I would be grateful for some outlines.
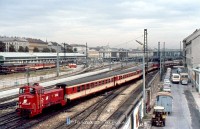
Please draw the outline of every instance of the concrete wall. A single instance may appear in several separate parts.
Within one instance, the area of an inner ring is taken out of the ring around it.
[[[184,61],[186,67],[187,65],[189,77],[191,80],[194,86],[195,84],[195,72],[192,70],[195,68],[200,67],[200,59],[199,55],[200,47],[200,29],[195,30],[191,35],[190,35],[183,40],[183,44],[184,56],[185,60]]]

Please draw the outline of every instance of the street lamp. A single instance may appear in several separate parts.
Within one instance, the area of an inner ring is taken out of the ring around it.
[[[143,51],[143,98],[144,110],[143,108],[144,115],[145,117],[146,111],[146,102],[145,89],[145,79],[146,81],[145,76],[145,54]],[[139,41],[135,40],[136,42],[143,46],[144,49],[144,44]]]

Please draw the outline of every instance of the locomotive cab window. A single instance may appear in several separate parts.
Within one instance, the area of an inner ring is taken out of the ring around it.
[[[34,88],[30,88],[30,92],[31,94],[35,94],[35,89]]]
[[[20,88],[19,93],[22,94],[26,91],[25,90],[24,88]]]

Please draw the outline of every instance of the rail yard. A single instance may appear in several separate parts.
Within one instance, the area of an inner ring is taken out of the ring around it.
[[[16,112],[15,111],[7,113],[3,113],[5,114],[1,116],[1,127],[8,128],[12,128],[19,127],[21,125],[20,127],[24,128],[26,128],[34,126],[38,123],[40,123],[48,118],[48,120],[50,116],[54,116],[58,114],[58,112],[62,112],[59,114],[63,114],[69,112],[71,112],[66,109],[72,110],[70,108],[73,104],[77,105],[72,108],[80,107],[79,105],[74,104],[77,103],[79,102],[74,102],[73,101],[72,105],[65,107],[65,108],[52,113],[49,113],[48,111],[48,115],[46,114],[45,113],[38,117],[31,119],[33,120],[29,119],[27,120],[22,118],[18,116],[16,116]],[[106,96],[104,96],[96,97],[99,99],[96,104],[97,104],[96,106],[94,105],[86,110],[88,113],[90,108],[90,114],[86,113],[87,115],[82,118],[82,120],[88,117],[89,120],[89,116],[94,110],[95,109],[102,110],[103,113],[103,109],[107,106],[109,102],[120,94],[126,94],[121,92],[126,89],[125,87],[121,87],[122,89],[118,91],[115,92],[119,92],[117,93],[110,93],[115,91],[113,91],[108,92]],[[76,115],[73,116],[73,113],[71,116],[67,116],[70,117],[73,121],[73,117],[74,118],[78,117],[78,114],[82,114],[83,112],[84,111],[80,111],[81,112],[77,113],[78,111],[75,111]],[[55,126],[57,128],[62,128],[62,126],[65,126],[66,115],[63,120],[64,120],[64,123],[59,123],[58,122],[59,126],[57,124],[57,127]],[[4,121],[2,120],[6,118],[8,118],[11,120]],[[102,109],[97,109],[103,106],[101,105],[104,105],[105,107]],[[41,126],[48,125],[50,124],[45,124],[43,125],[39,124]],[[38,121],[34,123],[33,121],[37,121],[36,120]],[[126,92],[128,91],[131,92],[128,89]],[[107,98],[105,102],[105,97]],[[80,125],[79,125],[77,126],[82,126]],[[138,85],[137,83],[136,85]],[[127,95],[126,97],[128,97]],[[84,107],[86,107],[85,105]],[[108,109],[107,111],[109,111]],[[107,117],[109,117],[108,115]],[[103,127],[103,124],[102,125]]]
[[[1,96],[0,109],[1,113],[0,118],[0,126],[2,129],[11,128],[48,128],[53,129],[55,128],[60,129],[64,128],[75,129],[94,129],[125,128],[130,127],[136,129],[143,126],[143,119],[144,115],[143,112],[144,108],[142,105],[142,80],[141,65],[135,64],[130,64],[122,68],[120,64],[109,70],[104,67],[98,70],[94,68],[95,71],[91,72],[82,71],[74,73],[65,77],[53,80],[46,80],[47,82],[36,83],[36,85],[32,87],[28,87],[28,89],[32,88],[40,88],[44,89],[44,93],[54,91],[56,87],[60,86],[59,91],[60,100],[55,102],[52,98],[51,105],[50,102],[47,107],[42,107],[42,103],[35,106],[39,108],[35,110],[31,103],[39,103],[43,101],[36,102],[37,98],[30,100],[30,95],[37,97],[37,89],[32,94],[29,90],[18,95],[13,92],[9,92],[10,95],[5,97]],[[150,102],[153,94],[157,92],[160,89],[155,87],[159,82],[155,81],[160,79],[155,76],[159,75],[157,70],[159,67],[157,63],[149,63],[148,71],[146,74],[146,91],[147,95],[146,106],[146,112],[152,112],[148,110],[153,108],[153,104]],[[42,95],[39,100],[41,100],[52,97],[47,97]],[[166,127],[169,127],[169,122],[166,118]],[[167,66],[174,65],[172,62],[165,65]],[[51,96],[58,93],[51,92]],[[32,110],[37,111],[33,114],[31,114]],[[91,90],[96,88],[99,90]],[[67,93],[66,97],[63,93]],[[21,95],[22,99],[18,99]],[[3,94],[6,90],[2,91]],[[16,89],[19,92],[19,88]],[[74,98],[69,96],[75,96]],[[31,108],[28,108],[29,104]],[[70,88],[73,89],[71,92]],[[153,89],[152,82],[154,86]],[[86,69],[90,71],[92,70]],[[26,86],[21,88],[25,88]]]

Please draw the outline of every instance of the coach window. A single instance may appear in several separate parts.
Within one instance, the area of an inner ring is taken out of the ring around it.
[[[78,86],[77,89],[78,92],[80,92],[80,86]]]
[[[91,82],[91,88],[95,87],[94,86],[93,82],[92,84]]]
[[[87,89],[91,88],[90,87],[90,84],[87,84],[86,90]]]
[[[73,87],[73,91],[75,91],[75,87]]]
[[[85,86],[83,84],[82,86],[82,90],[85,90]]]
[[[104,81],[106,82],[105,83],[107,84],[108,83],[108,79]]]

